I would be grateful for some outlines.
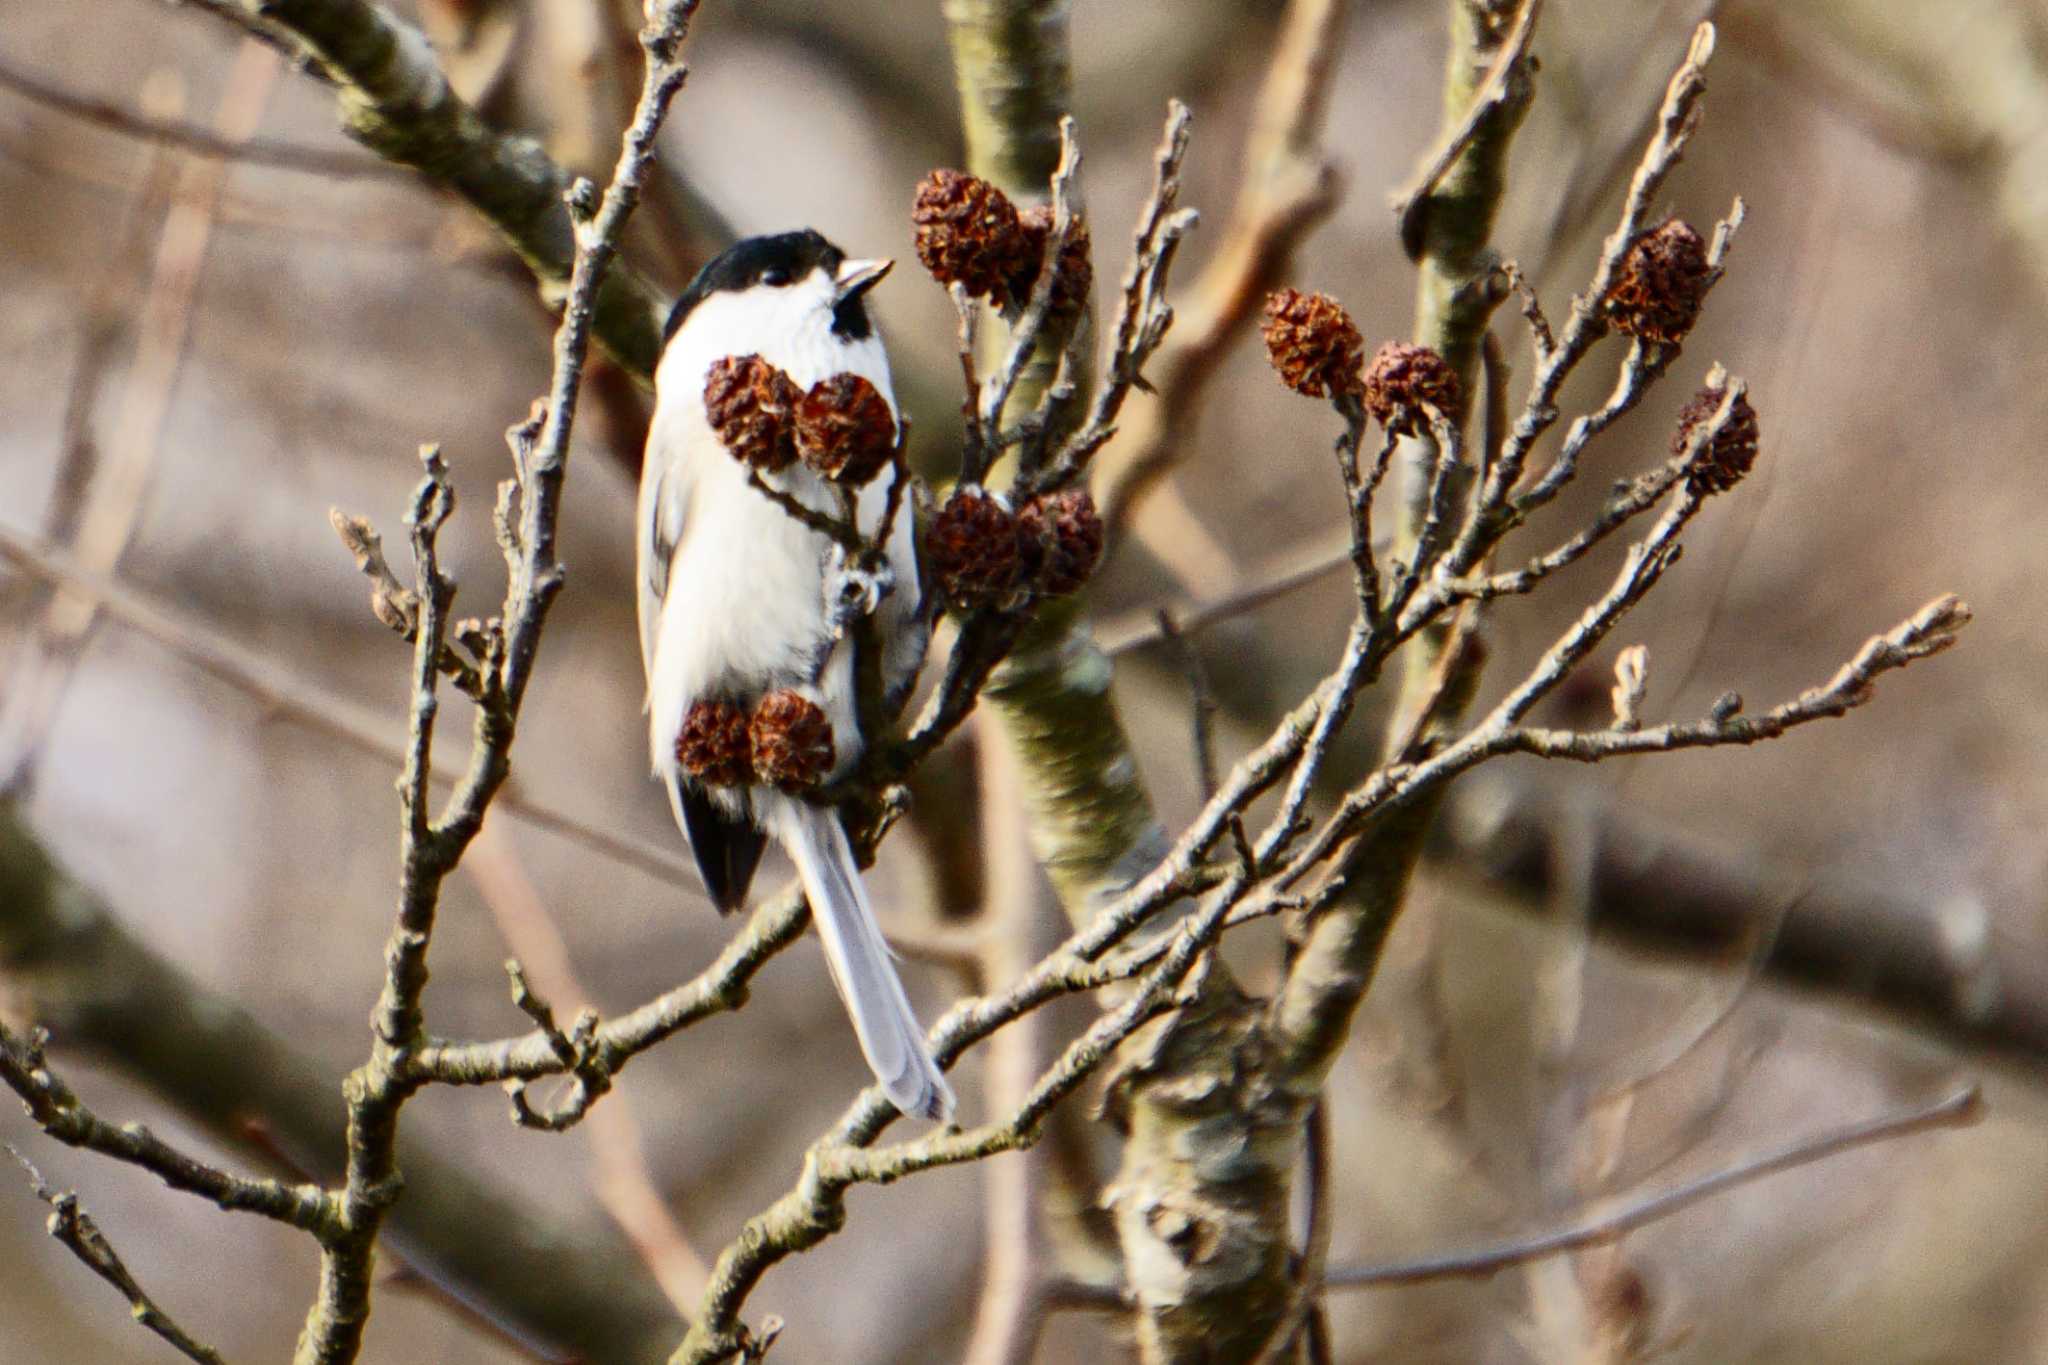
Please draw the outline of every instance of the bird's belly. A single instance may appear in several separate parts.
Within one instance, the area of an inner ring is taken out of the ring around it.
[[[654,696],[681,711],[701,697],[738,694],[745,701],[772,687],[801,685],[814,680],[831,646],[823,605],[823,574],[827,543],[753,489],[741,488],[733,495],[698,498],[688,514],[691,527],[672,564],[664,610]]]

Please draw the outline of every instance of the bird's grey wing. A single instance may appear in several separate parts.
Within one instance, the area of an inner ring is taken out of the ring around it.
[[[666,595],[673,558],[684,529],[684,490],[673,461],[663,459],[650,443],[642,478],[636,516],[638,533],[636,585],[639,633],[645,672],[651,681],[662,606]]]

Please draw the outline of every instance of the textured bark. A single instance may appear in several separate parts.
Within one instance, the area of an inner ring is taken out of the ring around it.
[[[1254,1359],[1286,1317],[1293,1295],[1290,1236],[1292,1176],[1308,1106],[1280,1089],[1262,1004],[1243,995],[1218,968],[1192,1005],[1159,1023],[1150,1039],[1141,1037],[1115,1082],[1111,1108],[1127,1130],[1121,1171],[1108,1193],[1126,1262],[1126,1281],[1137,1304],[1137,1335],[1143,1360],[1184,1365],[1222,1365]]]

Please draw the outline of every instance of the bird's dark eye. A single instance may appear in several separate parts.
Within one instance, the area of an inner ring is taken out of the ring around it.
[[[761,283],[773,287],[782,287],[790,283],[790,275],[787,270],[777,267],[772,267],[763,271],[760,277]]]

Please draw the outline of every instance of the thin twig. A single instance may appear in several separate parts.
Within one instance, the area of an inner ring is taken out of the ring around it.
[[[0,560],[45,582],[91,597],[104,611],[205,672],[248,694],[268,712],[294,721],[395,766],[403,761],[403,743],[389,733],[389,722],[353,698],[283,668],[274,661],[142,591],[83,569],[67,556],[0,525]],[[544,797],[529,793],[514,779],[501,788],[496,804],[530,822],[692,894],[702,893],[688,856],[620,832],[608,824],[580,816]]]
[[[671,1213],[648,1164],[643,1133],[633,1114],[629,1096],[621,1093],[590,1114],[586,1134],[596,1168],[592,1179],[601,1202],[680,1313],[700,1295],[709,1271]],[[481,891],[508,949],[549,995],[578,1012],[587,1008],[588,995],[575,975],[566,941],[504,832],[488,822],[463,865]]]
[[[17,1150],[7,1148],[27,1173],[35,1194],[52,1208],[46,1230],[94,1273],[118,1290],[128,1302],[133,1319],[187,1358],[205,1365],[225,1365],[219,1353],[195,1340],[148,1296],[73,1192],[56,1192],[48,1186],[35,1166]]]
[[[1920,1132],[1970,1125],[1982,1115],[1984,1104],[1979,1087],[1973,1082],[1941,1100],[1813,1136],[1722,1169],[1672,1189],[1630,1201],[1608,1213],[1593,1216],[1566,1228],[1481,1248],[1405,1262],[1337,1268],[1324,1275],[1324,1286],[1330,1290],[1413,1283],[1445,1278],[1482,1277],[1536,1259],[1599,1245],[1741,1185],[1867,1146]]]
[[[32,1120],[54,1140],[144,1169],[175,1190],[204,1198],[224,1210],[254,1213],[306,1231],[320,1232],[330,1225],[334,1212],[329,1194],[317,1186],[239,1177],[202,1163],[162,1141],[140,1123],[110,1124],[88,1109],[66,1083],[50,1069],[45,1055],[46,1037],[40,1029],[23,1038],[0,1023],[0,1079],[22,1099]]]
[[[255,164],[309,173],[335,179],[364,178],[414,180],[409,169],[359,154],[337,152],[259,137],[240,139],[212,132],[198,124],[136,112],[116,104],[70,91],[0,56],[0,87],[47,107],[123,135],[225,161]]]
[[[1668,86],[1655,131],[1637,166],[1617,224],[1606,241],[1587,289],[1576,298],[1562,333],[1546,343],[1547,326],[1536,327],[1539,361],[1522,408],[1474,502],[1475,510],[1445,561],[1451,575],[1467,574],[1519,519],[1508,512],[1509,500],[1535,443],[1557,419],[1556,401],[1566,379],[1607,330],[1606,297],[1630,246],[1641,232],[1653,199],[1685,150],[1696,127],[1705,90],[1705,68],[1714,51],[1715,36],[1712,24],[1699,25],[1686,55]],[[1544,481],[1542,501],[1547,501],[1570,475],[1566,464],[1557,478]],[[1631,349],[1629,368],[1651,363]],[[1529,509],[1526,499],[1516,505],[1524,516]]]
[[[1350,4],[1345,0],[1293,0],[1281,22],[1254,112],[1235,202],[1215,252],[1177,306],[1174,330],[1154,358],[1151,377],[1156,391],[1102,457],[1091,477],[1105,520],[1115,533],[1148,491],[1193,444],[1193,427],[1204,392],[1231,343],[1265,296],[1290,270],[1295,252],[1338,204],[1338,177],[1319,144],[1330,85]],[[1140,513],[1132,524],[1170,564],[1169,547],[1147,534],[1151,521]]]
[[[1132,257],[1122,282],[1122,302],[1103,366],[1104,375],[1086,419],[1024,491],[1041,492],[1061,488],[1083,474],[1097,451],[1115,434],[1117,418],[1132,389],[1145,382],[1145,368],[1172,326],[1173,314],[1164,293],[1179,245],[1200,220],[1195,210],[1177,207],[1192,115],[1185,104],[1175,99],[1170,102],[1165,131],[1155,155],[1154,183],[1134,232]]]

